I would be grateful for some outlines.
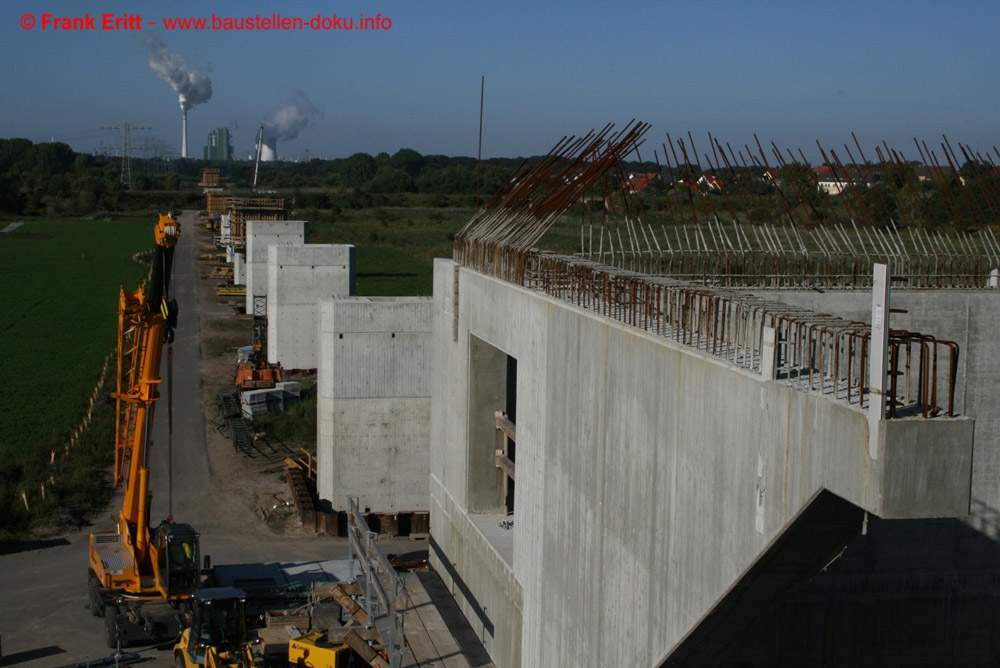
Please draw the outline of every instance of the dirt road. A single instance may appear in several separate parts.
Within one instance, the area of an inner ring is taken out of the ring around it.
[[[175,258],[174,292],[179,304],[179,321],[173,355],[172,421],[167,411],[167,386],[162,387],[154,424],[154,443],[151,454],[153,502],[151,516],[154,524],[171,512],[177,521],[190,522],[201,534],[202,553],[211,555],[214,564],[289,562],[345,558],[347,542],[338,538],[317,537],[296,527],[293,520],[263,522],[261,512],[276,506],[274,494],[289,494],[277,474],[261,472],[276,467],[240,456],[206,419],[206,405],[211,406],[218,366],[202,354],[202,326],[232,315],[231,309],[209,298],[208,282],[201,278],[197,256],[205,248],[207,236],[198,230],[199,223],[193,214],[181,215],[182,233]],[[117,512],[120,495],[94,525],[45,541],[9,547],[0,556],[0,638],[4,666],[15,665],[49,668],[107,656],[102,621],[91,615],[87,596],[88,536],[92,530],[114,529],[112,514]],[[173,664],[169,649],[136,648],[151,666]],[[173,463],[172,489],[168,482],[168,459]],[[409,542],[395,552],[421,548]],[[166,357],[161,376],[168,378]],[[384,543],[386,551],[395,551],[392,543]]]

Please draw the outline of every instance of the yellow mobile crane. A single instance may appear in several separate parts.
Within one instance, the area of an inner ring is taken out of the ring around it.
[[[189,524],[175,523],[169,516],[154,528],[149,524],[150,502],[148,451],[151,444],[154,410],[159,394],[161,360],[164,347],[171,348],[177,316],[176,302],[168,298],[174,250],[180,235],[179,225],[170,214],[161,214],[155,229],[156,246],[151,279],[145,290],[120,291],[119,310],[117,388],[112,395],[117,402],[114,479],[116,487],[124,487],[124,498],[115,530],[91,533],[89,555],[89,594],[92,614],[105,617],[105,637],[110,648],[130,639],[136,629],[154,639],[176,638],[180,631],[182,615],[192,594],[200,585],[199,535]]]

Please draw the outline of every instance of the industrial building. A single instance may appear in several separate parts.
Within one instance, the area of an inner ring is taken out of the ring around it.
[[[203,147],[203,160],[229,160],[233,159],[233,151],[230,140],[229,130],[226,128],[217,128],[209,132],[206,146]]]
[[[272,136],[269,136],[258,142],[258,151],[260,162],[272,162],[278,160],[276,144],[276,138]]]

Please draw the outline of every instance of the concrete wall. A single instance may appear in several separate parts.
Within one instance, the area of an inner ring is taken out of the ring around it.
[[[820,490],[827,490],[865,509],[897,517],[960,513],[967,509],[972,422],[941,421],[944,434],[923,431],[917,421],[882,422],[877,459],[869,458],[867,414],[862,411],[731,367],[721,360],[558,301],[437,260],[435,266],[433,413],[431,425],[431,558],[499,667],[558,665],[656,665],[705,616]],[[504,518],[499,473],[493,463],[494,441],[486,436],[506,380],[499,356],[516,358],[516,491],[513,530],[497,539],[496,524]],[[899,447],[912,429],[921,435],[919,453]],[[956,447],[936,448],[942,437]]]
[[[308,221],[272,221],[250,220],[246,225],[245,255],[246,303],[246,313],[253,314],[253,297],[267,295],[268,285],[268,246],[274,244],[300,244],[308,242]]]
[[[243,252],[236,252],[232,253],[233,275],[233,285],[245,285],[245,266]]]
[[[1000,414],[996,393],[1000,383],[1000,290],[935,290],[897,289],[891,293],[891,308],[907,312],[890,314],[891,328],[931,334],[939,339],[956,341],[960,347],[957,404],[958,413],[975,419],[975,431],[972,488],[973,506],[971,522],[978,525],[984,520],[980,515],[995,516],[1000,510]],[[857,321],[870,322],[870,293],[863,291],[831,290],[824,292],[794,291],[757,291],[758,295],[772,297],[783,302]]]
[[[428,511],[431,345],[431,299],[418,297],[354,297],[319,299],[318,438],[318,494],[335,509],[344,509],[347,495],[359,497],[360,506],[378,513]]]
[[[788,665],[839,665],[870,668],[889,666],[991,665],[996,660],[996,631],[1000,626],[1000,509],[1000,487],[996,473],[1000,460],[1000,418],[993,398],[1000,375],[1000,342],[995,335],[1000,322],[1000,293],[994,290],[893,290],[891,307],[907,312],[890,314],[892,328],[916,331],[955,341],[961,346],[957,401],[959,413],[975,418],[970,516],[962,520],[883,521],[872,517],[865,534],[850,541],[839,561],[798,589],[785,604],[761,622],[761,632],[749,634],[723,666],[753,668],[773,665],[773,657],[781,655]],[[868,321],[870,300],[866,291],[772,291],[756,290],[759,295],[856,320]],[[907,450],[914,445],[903,440],[898,446]]]
[[[318,367],[318,355],[319,299],[323,297],[353,295],[355,291],[355,246],[349,245],[302,244],[273,244],[268,246],[267,275],[267,357],[270,364],[280,364],[287,369],[313,369]]]

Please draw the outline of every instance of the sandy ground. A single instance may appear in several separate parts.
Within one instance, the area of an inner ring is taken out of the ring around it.
[[[292,448],[285,450],[268,450],[265,446],[250,456],[237,452],[226,434],[218,398],[219,393],[232,391],[236,365],[237,347],[252,344],[252,317],[237,313],[235,303],[242,302],[242,298],[220,297],[215,292],[226,280],[210,277],[215,262],[198,260],[198,294],[201,353],[200,369],[205,418],[205,442],[212,476],[222,496],[239,504],[231,523],[244,526],[252,533],[313,535],[302,530],[293,507],[286,505],[291,499],[285,479],[285,457],[298,453]],[[200,228],[197,232],[199,256],[215,254],[216,250],[212,244],[210,235]]]

